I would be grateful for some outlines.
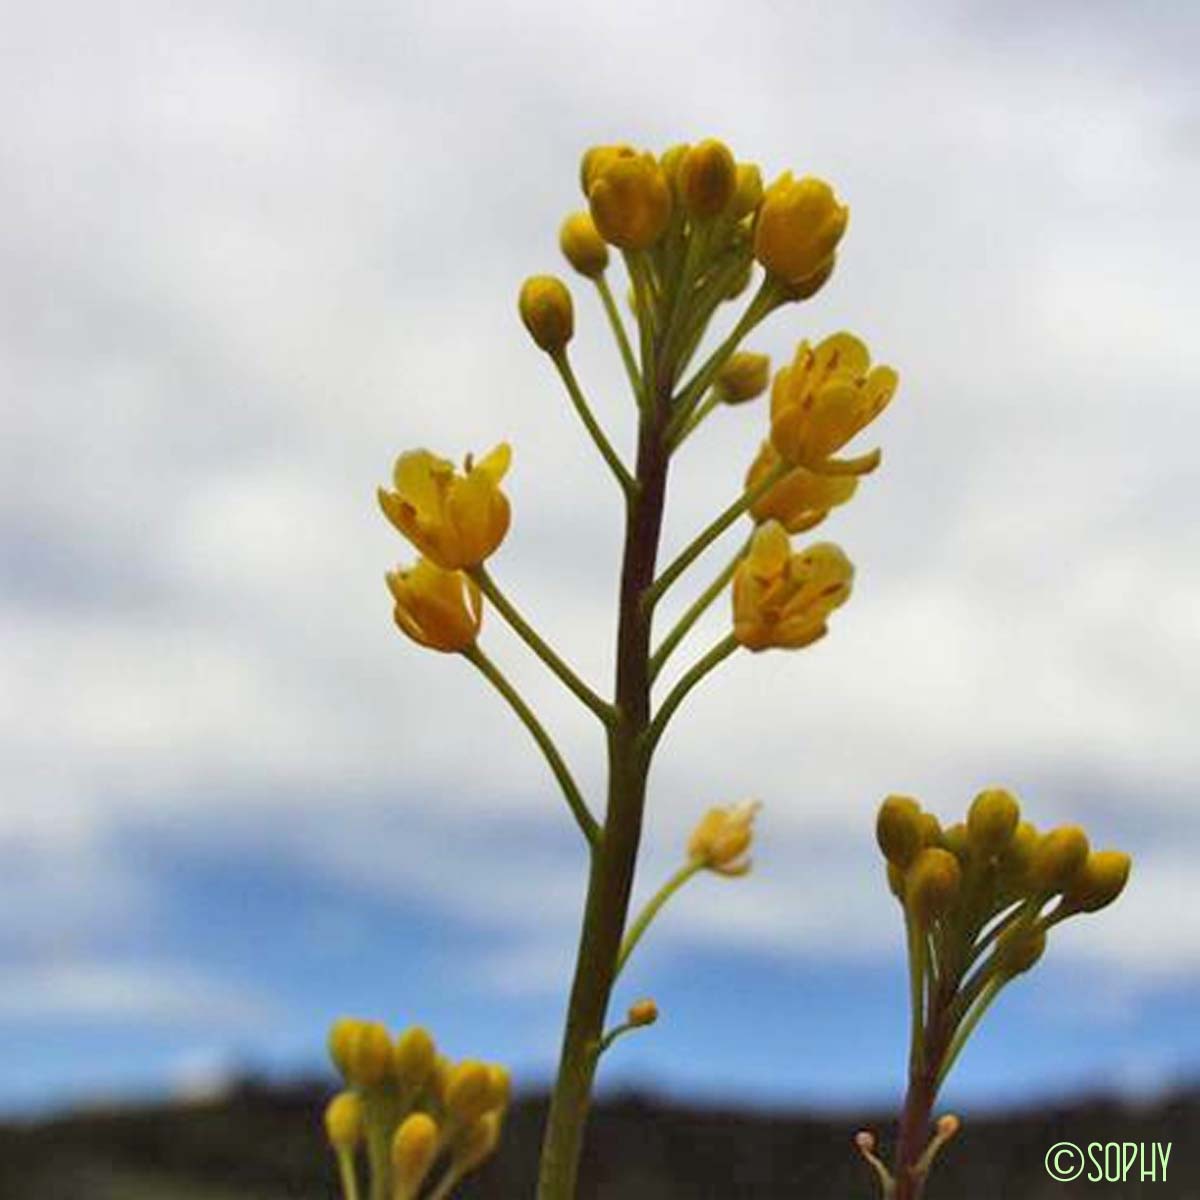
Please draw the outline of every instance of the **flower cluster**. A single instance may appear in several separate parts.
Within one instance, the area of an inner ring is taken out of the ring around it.
[[[1051,928],[1073,916],[1097,911],[1117,900],[1128,880],[1132,860],[1120,850],[1092,850],[1082,828],[1068,824],[1043,833],[1022,817],[1018,800],[1008,791],[996,788],[978,793],[964,821],[945,827],[913,798],[890,795],[879,808],[876,830],[890,889],[903,906],[908,933],[913,1032],[908,1103],[900,1137],[894,1195],[915,1196],[934,1155],[926,1148],[918,1155],[936,1094],[973,1030],[1002,989],[1041,960]]]
[[[483,1163],[495,1150],[512,1088],[505,1067],[467,1059],[456,1063],[439,1054],[428,1031],[414,1026],[394,1038],[384,1024],[343,1017],[333,1024],[329,1039],[330,1056],[348,1088],[331,1099],[325,1114],[326,1135],[337,1156],[344,1200],[359,1200],[359,1150],[365,1147],[372,1200],[444,1200],[464,1177]]]

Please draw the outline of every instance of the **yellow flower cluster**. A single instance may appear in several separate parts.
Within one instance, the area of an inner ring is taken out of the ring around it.
[[[422,449],[405,453],[394,464],[392,489],[378,489],[379,504],[386,517],[409,541],[421,556],[414,567],[390,572],[385,578],[394,602],[394,618],[400,629],[420,645],[445,652],[459,652],[474,644],[482,623],[482,601],[478,588],[465,572],[480,565],[501,545],[510,524],[510,504],[499,487],[511,463],[511,449],[502,443],[477,463],[468,457],[460,473],[450,462]]]
[[[1073,824],[1042,832],[1022,818],[1018,800],[1007,790],[992,788],[977,794],[964,821],[945,827],[912,798],[892,795],[882,803],[877,816],[877,841],[886,861],[889,886],[904,908],[909,934],[916,1052],[912,1063],[913,1087],[931,1103],[938,1087],[990,1003],[1011,980],[1032,968],[1044,954],[1050,929],[1071,916],[1104,908],[1119,897],[1130,875],[1131,859],[1123,851],[1091,850],[1085,831]]]
[[[1043,834],[1021,816],[1018,800],[1004,789],[988,789],[976,796],[965,821],[945,828],[913,799],[894,795],[883,802],[877,818],[877,839],[887,862],[890,888],[922,925],[945,921],[970,936],[1007,911],[1014,917],[1007,944],[1011,948],[1019,934],[1044,945],[1045,930],[1066,917],[1103,908],[1115,900],[1126,885],[1132,862],[1126,853],[1110,850],[1091,851],[1086,833],[1077,825],[1060,826]],[[1057,906],[1043,917],[1045,906],[1057,898]]]
[[[383,1023],[344,1018],[333,1023],[329,1039],[330,1056],[348,1088],[331,1099],[325,1114],[326,1136],[338,1157],[346,1199],[358,1195],[358,1150],[365,1147],[372,1184],[370,1194],[397,1200],[419,1200],[438,1163],[443,1163],[440,1179],[430,1195],[444,1196],[495,1151],[511,1094],[510,1076],[504,1067],[472,1060],[453,1063],[438,1052],[430,1034],[423,1027],[412,1027],[394,1038]]]

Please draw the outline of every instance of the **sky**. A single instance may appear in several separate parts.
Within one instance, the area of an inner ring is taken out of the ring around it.
[[[823,529],[857,564],[856,590],[822,643],[800,654],[739,654],[694,695],[664,741],[653,781],[639,896],[673,870],[703,809],[753,796],[764,803],[751,876],[693,881],[637,952],[615,1004],[653,994],[664,1018],[611,1053],[606,1084],[652,1086],[687,1099],[834,1105],[888,1102],[902,1085],[906,1014],[902,929],[872,842],[873,810],[887,792],[908,792],[951,821],[983,786],[1010,786],[1039,825],[1079,820],[1098,844],[1131,850],[1136,873],[1119,906],[1056,932],[1046,962],[1002,998],[957,1067],[947,1100],[986,1107],[1096,1086],[1144,1095],[1197,1077],[1200,964],[1200,739],[1200,503],[1195,464],[1200,356],[1194,283],[1200,186],[1199,12],[1186,3],[616,3],[203,3],[26,5],[7,22],[0,74],[0,780],[1,1110],[18,1113],[107,1098],[204,1091],[243,1066],[283,1074],[318,1067],[327,1023],[342,1012],[431,1025],[448,1051],[509,1061],[524,1087],[543,1084],[553,1067],[585,878],[580,840],[542,762],[513,718],[465,662],[419,651],[395,632],[381,574],[411,556],[373,502],[397,452],[422,445],[454,458],[511,440],[513,526],[492,570],[540,629],[597,688],[610,679],[621,511],[615,491],[514,308],[525,275],[558,270],[558,222],[579,206],[577,158],[589,144],[625,140],[653,148],[719,135],[745,160],[830,179],[853,213],[835,278],[813,302],[775,315],[750,344],[784,362],[799,339],[851,328],[902,375],[899,396],[875,428],[885,465]],[[688,445],[673,475],[665,552],[679,548],[735,495],[767,421],[755,404],[714,418]],[[483,642],[544,716],[592,796],[603,783],[602,746],[592,721],[489,615]],[[629,453],[633,414],[595,296],[575,277],[578,371],[616,445]],[[714,552],[673,593],[669,614],[723,562]],[[695,655],[727,626],[718,608],[688,646]]]

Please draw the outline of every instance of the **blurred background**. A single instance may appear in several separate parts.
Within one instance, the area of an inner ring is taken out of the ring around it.
[[[857,563],[857,591],[824,642],[801,655],[737,656],[673,725],[655,774],[641,893],[672,869],[702,809],[752,796],[765,802],[753,875],[694,882],[638,954],[616,1002],[654,995],[662,1022],[612,1053],[604,1079],[688,1103],[885,1111],[902,1086],[907,1006],[901,928],[873,846],[872,812],[885,792],[906,792],[953,820],[984,785],[1010,786],[1039,825],[1079,819],[1099,844],[1133,851],[1135,879],[1117,908],[1060,930],[1043,967],[1004,996],[958,1066],[946,1101],[968,1112],[1101,1091],[1149,1103],[1194,1079],[1200,1063],[1200,828],[1200,608],[1195,214],[1200,203],[1200,12],[1184,3],[1053,2],[879,4],[226,3],[28,5],[10,12],[0,56],[0,380],[4,410],[0,507],[0,880],[0,1114],[20,1119],[103,1102],[215,1096],[247,1072],[279,1079],[322,1070],[326,1024],[341,1012],[432,1025],[449,1051],[504,1060],[532,1092],[553,1070],[585,868],[575,829],[524,731],[464,663],[419,651],[394,631],[381,573],[411,554],[377,512],[373,492],[400,450],[422,444],[454,458],[511,439],[514,524],[493,573],[585,678],[608,686],[619,531],[616,493],[514,309],[524,275],[558,270],[557,225],[578,207],[577,157],[591,143],[624,140],[655,148],[714,134],[765,169],[828,177],[853,211],[837,274],[813,303],[781,312],[749,344],[782,360],[800,338],[851,328],[902,375],[900,396],[877,428],[886,463],[823,529]],[[677,548],[733,497],[767,423],[762,404],[721,415],[690,442],[674,477],[666,546]],[[602,781],[602,747],[591,723],[493,619],[485,643],[544,715],[589,787]],[[631,444],[631,406],[592,291],[575,278],[579,374],[619,447]],[[729,617],[722,610],[697,635],[699,649]]]

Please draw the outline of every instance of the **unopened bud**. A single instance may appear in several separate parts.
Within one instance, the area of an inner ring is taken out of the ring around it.
[[[570,293],[561,280],[553,276],[532,276],[525,281],[519,293],[519,311],[523,322],[537,345],[547,353],[555,354],[561,351],[572,338],[574,329],[573,305]]]
[[[447,1111],[462,1125],[469,1125],[491,1108],[493,1095],[491,1074],[487,1065],[481,1062],[467,1060],[458,1064],[452,1069],[447,1083],[445,1101]]]
[[[1117,851],[1104,850],[1090,853],[1079,871],[1072,880],[1063,900],[1068,906],[1084,912],[1095,912],[1114,902],[1124,889],[1128,880],[1131,868],[1131,859],[1128,854]]]
[[[907,873],[905,896],[906,904],[920,923],[925,924],[948,912],[957,897],[961,882],[961,869],[954,855],[940,848],[922,849]]]
[[[439,1127],[433,1118],[421,1111],[410,1115],[401,1123],[394,1134],[391,1146],[391,1158],[396,1194],[407,1199],[417,1195],[437,1156],[439,1137]]]
[[[636,1002],[629,1007],[627,1014],[627,1019],[629,1024],[636,1027],[642,1027],[652,1025],[658,1020],[659,1012],[657,1005],[653,999],[646,998]]]
[[[561,227],[559,241],[562,252],[572,267],[583,276],[595,279],[604,272],[610,260],[607,246],[597,230],[589,212],[577,212],[568,216]]]
[[[325,1109],[324,1121],[327,1137],[332,1147],[339,1151],[352,1150],[362,1141],[364,1126],[364,1117],[361,1099],[354,1092],[342,1092],[332,1098]]]
[[[393,1070],[397,1080],[403,1087],[415,1090],[423,1087],[433,1072],[437,1055],[433,1038],[424,1027],[412,1026],[399,1036],[393,1048]]]
[[[1009,843],[1020,819],[1019,803],[1011,793],[1002,789],[989,789],[978,793],[970,808],[967,823],[969,842],[972,848],[987,856],[1001,853]]]
[[[893,795],[886,798],[881,805],[877,817],[876,831],[878,844],[886,859],[899,867],[906,868],[916,857],[922,847],[921,810],[916,800],[906,796]]]
[[[1046,944],[1046,933],[1041,927],[1022,922],[1005,930],[997,940],[994,956],[1000,971],[1009,976],[1015,976],[1030,970],[1043,955]]]
[[[734,197],[737,185],[737,166],[732,154],[723,143],[714,139],[707,139],[688,149],[678,165],[678,183],[680,196],[689,213],[701,221],[721,215]]]
[[[1029,885],[1036,894],[1051,894],[1067,889],[1086,862],[1089,852],[1088,840],[1082,828],[1073,825],[1057,828],[1041,837],[1032,855],[1028,877]]]
[[[770,359],[768,355],[747,351],[738,351],[731,355],[718,372],[714,384],[714,392],[724,404],[735,405],[744,403],[756,398],[766,390],[770,381]]]

